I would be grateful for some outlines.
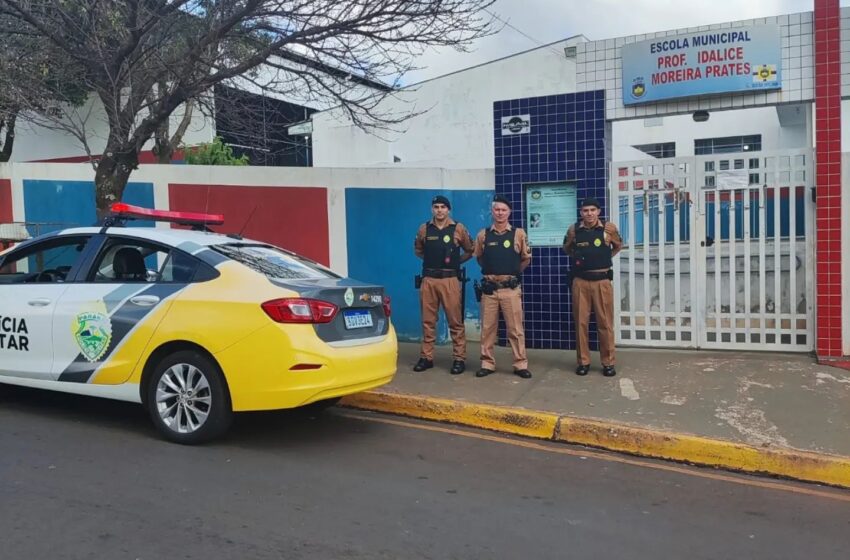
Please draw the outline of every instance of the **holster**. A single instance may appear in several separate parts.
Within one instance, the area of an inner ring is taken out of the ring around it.
[[[480,284],[478,280],[474,281],[473,285],[476,301],[480,303],[483,291],[481,283]]]
[[[492,295],[497,289],[515,289],[521,285],[520,279],[517,277],[513,277],[508,280],[501,282],[496,282],[484,279],[481,285],[482,292],[487,295]]]
[[[415,275],[414,280],[415,285],[415,289],[419,290],[421,287],[422,280],[422,276],[420,275]]]

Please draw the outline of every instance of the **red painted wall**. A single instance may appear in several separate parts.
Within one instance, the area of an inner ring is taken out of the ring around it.
[[[326,189],[321,187],[269,187],[169,184],[169,202],[171,210],[219,213],[224,215],[225,224],[210,229],[227,233],[241,233],[245,237],[270,243],[295,252],[329,266],[329,227]]]
[[[841,189],[841,92],[840,17],[839,0],[814,0],[815,56],[816,176],[817,217],[816,222],[816,291],[817,295],[816,328],[817,332],[816,341],[817,356],[822,361],[842,357],[842,304]]]
[[[72,156],[46,159],[42,160],[30,160],[34,163],[87,163],[92,160],[96,161],[100,159],[100,154],[90,157],[86,155]],[[157,164],[156,158],[151,150],[139,152],[139,164]],[[172,162],[180,162],[184,161],[184,154],[182,150],[177,150],[173,155]]]
[[[11,182],[6,179],[0,179],[0,223],[7,223],[13,221],[11,190]]]
[[[0,223],[7,223],[13,221],[11,193],[11,184],[9,180],[4,179],[0,179]],[[0,250],[7,248],[4,243],[0,242]]]

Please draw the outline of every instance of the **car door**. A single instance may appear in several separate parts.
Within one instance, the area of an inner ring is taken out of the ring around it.
[[[81,272],[83,279],[62,297],[57,308],[54,324],[56,347],[53,375],[58,381],[79,383],[120,384],[129,378],[157,327],[171,305],[172,297],[185,287],[194,273],[194,258],[172,248],[139,239],[117,236],[105,237],[89,269]]]
[[[0,376],[6,376],[39,379],[50,379],[54,358],[53,319],[58,301],[71,285],[68,281],[73,278],[80,266],[90,235],[59,235],[28,243],[6,254],[0,263]]]

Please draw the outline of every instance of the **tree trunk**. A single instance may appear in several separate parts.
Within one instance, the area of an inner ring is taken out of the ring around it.
[[[11,113],[5,122],[6,126],[5,140],[2,145],[2,151],[0,151],[0,162],[7,162],[10,160],[13,149],[15,136],[15,126],[17,114],[15,113]],[[3,122],[0,120],[0,131],[2,131],[3,126]]]
[[[157,128],[154,136],[155,141],[153,152],[159,164],[171,164],[173,156],[178,147],[181,143],[191,121],[194,107],[194,100],[190,99],[185,102],[183,116],[173,136],[169,139],[169,132],[170,118],[165,119]]]
[[[129,177],[133,170],[138,167],[138,153],[132,148],[120,150],[113,149],[108,144],[104,154],[98,163],[95,177],[96,195],[96,206],[98,221],[110,214],[110,208],[113,203],[121,201]]]
[[[158,126],[154,137],[155,141],[153,151],[158,164],[170,164],[173,156],[174,150],[169,140],[169,121],[167,118],[163,123]]]

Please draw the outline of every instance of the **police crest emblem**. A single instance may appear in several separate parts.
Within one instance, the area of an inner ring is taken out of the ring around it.
[[[111,341],[112,335],[111,321],[107,315],[99,312],[84,312],[77,315],[74,319],[72,326],[74,338],[81,351],[82,355],[90,362],[98,361],[105,353]]]

